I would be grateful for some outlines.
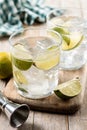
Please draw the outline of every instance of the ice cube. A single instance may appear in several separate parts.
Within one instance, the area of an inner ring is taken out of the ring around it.
[[[54,39],[47,37],[46,37],[42,40],[37,41],[37,47],[39,47],[41,49],[46,49],[51,46],[56,44],[56,41]]]

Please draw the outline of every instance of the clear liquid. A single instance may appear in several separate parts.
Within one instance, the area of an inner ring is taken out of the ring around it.
[[[26,70],[22,70],[18,68],[15,64],[16,64],[13,59],[13,57],[12,59],[13,67],[14,83],[17,88],[19,94],[20,94],[25,97],[35,99],[37,99],[49,96],[53,92],[54,88],[58,85],[58,69],[59,63],[58,63],[49,69],[45,70],[43,69],[39,69],[35,64],[31,64],[33,65],[28,69]],[[31,54],[33,58],[34,61],[39,55],[44,54],[44,52],[49,45],[55,45],[54,41],[50,40],[52,39],[44,38],[44,37],[38,42],[40,42],[38,47],[38,43],[33,46],[29,47],[31,46],[25,46],[25,50],[28,50],[26,51],[26,55],[24,54],[25,55],[24,58],[21,50],[20,53],[18,48],[18,50],[13,48],[12,51],[12,57],[16,55],[16,59],[20,59],[24,61],[28,61],[28,55]],[[54,58],[58,55],[59,57],[59,50],[55,52],[53,52]],[[34,38],[28,38],[28,42],[29,41],[33,40],[34,42]],[[48,61],[50,59],[44,59]],[[47,43],[46,45],[44,44]],[[45,40],[42,40],[43,39]]]
[[[62,27],[63,25],[70,30],[68,31],[71,32],[75,32],[73,31],[80,32],[83,34],[84,38],[80,44],[76,47],[70,50],[63,51],[62,49],[61,55],[60,68],[66,70],[75,70],[80,68],[87,63],[87,21],[86,21],[83,19],[78,17],[70,16],[63,16],[65,17],[60,17],[60,20],[62,20],[63,24],[62,22],[62,26],[60,21],[59,20],[60,23],[53,24],[52,23],[53,27],[60,25]],[[50,28],[51,26],[51,21],[49,22],[50,24]],[[59,17],[55,18],[55,19],[59,19],[57,18]]]
[[[75,70],[80,68],[84,65],[86,64],[87,60],[87,41],[84,41],[80,44],[82,45],[80,45],[74,49],[72,50],[66,51],[62,51],[61,54],[60,68],[67,70]]]

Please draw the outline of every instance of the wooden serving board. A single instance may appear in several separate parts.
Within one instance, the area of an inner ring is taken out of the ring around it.
[[[84,66],[84,67],[76,71],[59,71],[59,83],[63,83],[64,82],[72,79],[76,77],[76,76],[80,76],[79,77],[81,81],[82,86],[82,90],[80,94],[77,96],[69,100],[65,101],[63,101],[63,100],[59,98],[54,94],[46,98],[42,99],[35,100],[27,99],[21,96],[17,93],[16,89],[13,84],[13,79],[10,80],[4,90],[4,93],[6,97],[15,102],[20,103],[27,103],[30,107],[30,109],[35,110],[50,112],[65,114],[72,114],[76,112],[81,107],[83,100],[86,84],[87,70],[87,66]]]

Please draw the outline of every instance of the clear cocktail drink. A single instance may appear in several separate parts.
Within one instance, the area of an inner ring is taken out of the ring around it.
[[[60,68],[67,70],[73,70],[81,68],[87,61],[87,21],[82,15],[82,11],[81,13],[79,9],[77,9],[67,8],[62,16],[58,17],[57,17],[50,19],[50,16],[48,16],[48,27],[58,32],[59,32],[62,37],[63,40],[62,45],[61,59],[60,64]]]
[[[59,34],[54,31],[50,30],[45,30],[47,29],[42,30],[38,29],[26,29],[28,30],[24,30],[19,33],[12,34],[14,35],[10,37],[11,49],[12,60],[13,70],[14,83],[17,88],[18,93],[25,97],[36,99],[42,98],[48,96],[52,93],[54,89],[58,84],[58,70],[60,59],[60,54],[61,38]]]

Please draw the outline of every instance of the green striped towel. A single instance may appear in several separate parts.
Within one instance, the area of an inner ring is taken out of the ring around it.
[[[23,24],[31,25],[35,23],[35,22],[39,22],[43,23],[46,22],[46,18],[47,14],[53,11],[55,14],[53,15],[61,15],[63,12],[63,10],[54,9],[54,8],[46,6],[43,6],[43,4],[44,0],[0,0],[0,37],[5,36],[10,36],[13,32],[23,28]]]

